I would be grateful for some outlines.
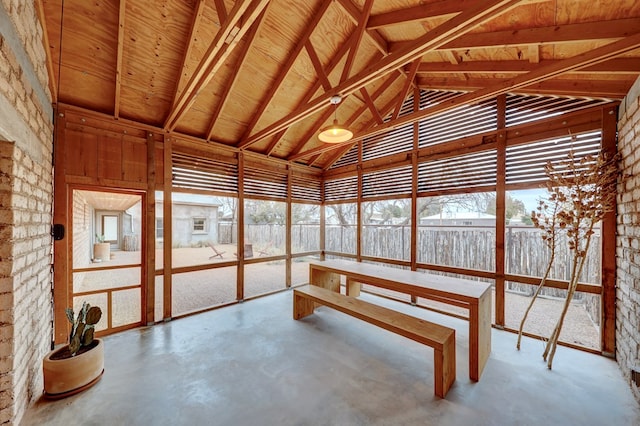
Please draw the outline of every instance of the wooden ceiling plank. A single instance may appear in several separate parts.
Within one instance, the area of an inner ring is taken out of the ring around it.
[[[328,77],[323,68],[319,58],[310,40],[308,38],[305,44],[305,48],[310,58],[316,72],[316,74],[319,79],[321,84],[325,91],[331,90],[331,85],[328,79]]]
[[[118,30],[117,43],[117,53],[116,62],[115,83],[114,110],[114,117],[119,118],[121,83],[123,60],[124,40],[126,5],[126,0],[120,0],[119,5]]]
[[[227,19],[216,35],[189,81],[175,103],[168,115],[164,126],[166,130],[172,131],[180,119],[193,104],[201,88],[208,83],[237,45],[239,41],[250,28],[255,20],[268,4],[270,0],[238,0],[230,12]],[[233,31],[233,39],[227,40]]]
[[[452,109],[461,105],[475,103],[492,98],[498,95],[509,92],[544,81],[573,70],[597,64],[636,49],[640,47],[640,32],[618,41],[609,44],[548,65],[543,64],[531,72],[508,79],[472,92],[460,95],[436,105],[399,118],[392,123],[387,123],[378,126],[373,129],[356,134],[353,139],[359,139],[371,136],[405,124],[414,122],[423,118]]]
[[[206,139],[209,140],[212,138],[214,128],[220,114],[229,100],[229,93],[235,88],[240,72],[234,72],[231,77],[231,80],[225,84],[221,97],[220,102],[215,106],[209,126]],[[253,43],[255,37],[264,22],[264,17],[266,13],[266,9],[264,9],[252,27],[234,68],[238,71],[242,69],[248,56],[248,53]]]
[[[365,0],[365,3],[358,20],[356,30],[356,35],[352,42],[349,53],[340,80],[341,83],[350,76],[354,61],[357,54],[366,30],[366,24],[372,8],[373,0]]]
[[[36,9],[39,21],[42,27],[43,32],[42,41],[46,55],[46,65],[48,76],[49,76],[48,83],[52,98],[52,103],[56,105],[58,96],[56,75],[53,64],[53,61],[48,34],[46,14],[45,15],[43,0],[36,0]]]
[[[204,9],[206,4],[206,0],[199,0],[199,1],[193,15],[187,46],[182,57],[181,61],[179,78],[177,78],[172,105],[175,106],[178,99],[178,92],[186,76],[185,67],[189,57],[190,57],[195,41],[195,35],[198,29],[198,27],[204,14]]]
[[[395,109],[392,116],[392,120],[395,120],[398,116],[405,100],[414,82],[414,81],[418,67],[422,59],[418,58],[411,64],[409,71],[406,77],[405,83],[400,93],[399,99]]]
[[[239,146],[245,148],[266,137],[270,136],[291,125],[303,119],[309,115],[327,106],[332,95],[339,94],[345,96],[365,86],[401,66],[422,56],[428,51],[435,49],[459,37],[468,31],[485,22],[517,6],[521,0],[488,0],[482,3],[482,7],[471,8],[466,10],[432,30],[402,49],[391,54],[340,84],[331,91],[320,96],[301,108],[243,140]]]
[[[286,130],[282,130],[277,134],[267,148],[266,153],[267,156],[271,156],[273,152],[282,138],[286,132]]]
[[[246,137],[251,133],[272,101],[275,94],[278,90],[294,64],[302,50],[333,0],[324,0],[320,6],[319,10],[314,14],[311,22],[307,25],[305,30],[293,51],[289,55],[286,63],[282,66],[281,70],[275,80],[271,85],[271,87],[258,108],[254,111],[252,120],[247,127],[245,134]]]

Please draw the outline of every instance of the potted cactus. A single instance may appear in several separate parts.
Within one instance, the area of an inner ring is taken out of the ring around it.
[[[99,322],[102,314],[101,308],[84,303],[76,318],[73,309],[67,308],[66,313],[71,325],[69,344],[50,352],[43,360],[44,388],[44,393],[47,398],[56,399],[72,395],[90,387],[100,379],[104,370],[104,346],[102,340],[94,338],[95,325]]]

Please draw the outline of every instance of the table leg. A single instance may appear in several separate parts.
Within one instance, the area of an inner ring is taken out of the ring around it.
[[[478,304],[470,304],[469,313],[469,373],[471,380],[475,381],[479,380],[491,352],[491,291],[489,288],[479,299]]]
[[[335,273],[319,269],[313,268],[313,265],[310,265],[309,272],[309,282],[314,285],[315,285],[340,293],[340,275]]]
[[[350,296],[356,297],[360,296],[361,287],[361,283],[358,282],[348,277],[346,279],[346,294]]]

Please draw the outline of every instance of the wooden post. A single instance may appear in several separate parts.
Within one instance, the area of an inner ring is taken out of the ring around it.
[[[155,189],[156,185],[155,172],[155,143],[153,133],[148,132],[146,140],[147,148],[147,190],[144,204],[146,205],[143,235],[145,235],[142,244],[142,251],[143,255],[142,262],[142,297],[143,303],[142,316],[143,314],[142,322],[150,325],[154,324],[155,301],[155,223],[156,219],[155,198]]]
[[[286,237],[285,250],[286,255],[285,274],[285,280],[286,288],[290,288],[292,283],[291,269],[292,263],[292,244],[291,240],[292,234],[292,207],[291,203],[292,197],[292,175],[293,175],[291,166],[287,166],[287,190],[286,213],[286,222],[287,226],[285,228]]]
[[[166,321],[170,320],[172,316],[172,182],[173,178],[172,167],[172,150],[173,143],[171,135],[165,135],[164,140],[164,162],[163,217],[163,320]]]
[[[244,157],[241,151],[238,154],[238,210],[238,226],[237,257],[238,261],[237,270],[237,294],[236,299],[241,302],[244,298],[244,213]]]
[[[413,272],[417,270],[417,251],[418,241],[417,237],[419,221],[417,205],[418,200],[417,196],[418,186],[418,163],[419,141],[419,122],[415,122],[413,125],[413,141],[412,164],[412,184],[411,207],[411,241],[410,268]],[[419,111],[420,90],[417,86],[414,90],[414,111]],[[417,297],[411,294],[410,299],[412,304],[417,304]]]
[[[601,344],[601,350],[603,355],[615,357],[616,347],[615,337],[616,317],[616,208],[614,210],[605,214],[602,222],[601,249],[602,257],[601,268],[602,281]],[[616,136],[617,124],[617,106],[609,106],[602,109],[602,150],[613,157],[617,152]]]
[[[54,168],[54,200],[53,223],[63,225],[66,231],[63,239],[54,241],[54,285],[53,289],[54,307],[54,343],[59,344],[67,342],[69,333],[69,328],[65,310],[71,303],[70,289],[71,277],[68,261],[71,257],[70,243],[70,223],[71,215],[68,215],[68,188],[66,182],[66,163],[65,158],[66,154],[64,136],[66,121],[64,111],[56,109],[55,115]]]
[[[496,203],[496,234],[495,297],[496,301],[495,314],[495,320],[497,326],[505,327],[505,241],[506,219],[506,144],[507,132],[499,129],[505,129],[506,119],[506,95],[500,95],[497,99],[497,124],[498,128],[497,137]]]

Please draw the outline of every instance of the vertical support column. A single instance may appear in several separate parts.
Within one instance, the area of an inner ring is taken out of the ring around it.
[[[285,270],[286,268],[285,274],[286,288],[290,288],[292,283],[291,271],[292,261],[292,244],[291,240],[292,234],[292,182],[292,170],[291,165],[288,165],[287,170],[287,189],[286,212],[286,222],[287,226],[285,228],[286,237],[285,248],[286,255]]]
[[[504,130],[506,123],[506,97],[504,94],[497,97],[497,127],[498,125],[497,140],[496,201],[496,250],[495,257],[496,261],[495,270],[495,297],[496,301],[495,314],[495,321],[497,326],[505,327],[505,242],[506,220],[506,131]]]
[[[603,355],[614,357],[616,350],[615,334],[616,318],[616,208],[614,210],[605,214],[602,223],[601,249],[602,257],[601,268],[602,284],[601,341],[601,350]],[[617,142],[616,138],[617,122],[617,106],[609,106],[602,109],[602,149],[607,155],[614,156],[617,152]]]
[[[357,167],[357,189],[356,212],[356,259],[359,263],[362,259],[362,229],[363,225],[362,220],[362,200],[363,178],[361,163],[361,157],[360,155],[359,163]]]
[[[145,201],[144,205],[146,205],[143,235],[144,235],[142,251],[143,255],[142,262],[143,267],[142,282],[142,294],[144,302],[142,322],[148,325],[152,325],[154,321],[155,303],[155,222],[156,218],[155,201],[156,180],[155,175],[156,170],[155,163],[155,143],[153,133],[148,132],[146,140],[147,150],[147,187]]]
[[[68,214],[69,205],[68,200],[69,196],[66,181],[66,163],[65,159],[66,153],[64,137],[64,133],[66,126],[66,119],[63,111],[57,110],[55,114],[54,169],[54,196],[53,223],[63,225],[66,231],[63,239],[53,241],[54,265],[54,286],[53,290],[54,306],[54,344],[66,343],[69,333],[69,324],[65,312],[66,307],[72,306],[70,288],[72,281],[68,262],[72,255],[70,247],[70,230],[72,214]]]
[[[419,140],[419,121],[413,123],[413,141],[412,164],[412,184],[411,207],[411,250],[410,259],[411,265],[410,267],[412,271],[417,271],[417,248],[418,240],[417,238],[419,221],[417,204],[418,176],[418,162]],[[414,90],[414,111],[419,111],[420,89],[416,87]],[[411,294],[411,304],[417,304],[417,297]]]
[[[242,152],[238,152],[238,157],[238,226],[237,257],[238,261],[237,272],[237,294],[236,299],[241,302],[244,298],[244,213],[245,215],[244,206],[244,157]]]
[[[170,135],[165,135],[164,140],[164,162],[163,223],[163,321],[171,320],[172,314],[172,217],[172,181],[173,177],[172,168],[172,139]]]

